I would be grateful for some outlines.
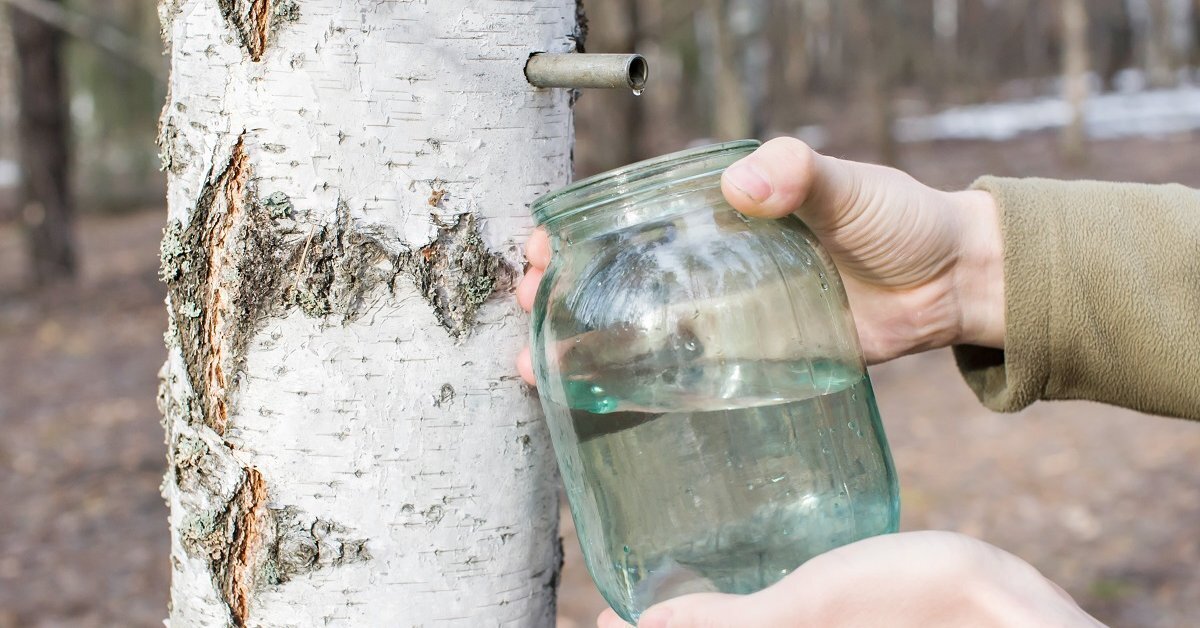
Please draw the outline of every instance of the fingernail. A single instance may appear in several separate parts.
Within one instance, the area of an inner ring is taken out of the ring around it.
[[[742,160],[729,167],[725,172],[724,176],[729,183],[752,199],[760,202],[765,200],[771,196],[773,189],[768,179],[756,166],[746,160]]]
[[[667,628],[670,620],[673,614],[673,610],[667,606],[662,608],[651,609],[641,617],[636,628]]]

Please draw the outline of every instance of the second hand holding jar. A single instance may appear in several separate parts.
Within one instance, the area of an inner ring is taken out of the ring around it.
[[[751,593],[773,584],[814,555],[869,536],[897,530],[899,489],[852,318],[838,272],[809,230],[795,216],[770,221],[745,217],[724,202],[719,185],[722,170],[758,147],[758,142],[742,141],[684,151],[586,179],[536,201],[534,218],[550,232],[553,255],[534,302],[532,355],[536,379],[587,567],[602,594],[617,613],[632,623],[651,605],[679,595],[702,592]]]

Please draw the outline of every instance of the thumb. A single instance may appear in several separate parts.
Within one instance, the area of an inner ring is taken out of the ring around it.
[[[768,218],[778,218],[796,210],[805,202],[812,191],[816,170],[815,163],[817,155],[806,143],[794,138],[776,138],[765,143],[750,155],[731,165],[723,174],[721,182],[723,195],[735,209],[750,216]]]

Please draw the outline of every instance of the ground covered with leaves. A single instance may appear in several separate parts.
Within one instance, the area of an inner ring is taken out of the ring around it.
[[[155,402],[156,373],[163,359],[164,288],[156,276],[163,211],[156,210],[106,218],[86,218],[80,230],[84,275],[76,285],[35,292],[21,288],[21,245],[13,227],[0,227],[0,626],[157,626],[166,614],[168,575],[167,511],[158,493],[165,453]],[[981,408],[959,378],[947,353],[939,352],[904,359],[872,370],[903,488],[903,529],[952,529],[975,535],[1024,557],[1065,588],[1099,619],[1116,626],[1172,627],[1197,624],[1200,611],[1200,424],[1151,417],[1089,403],[1039,404],[1019,415],[995,415]],[[949,188],[965,186],[976,174],[1031,175],[1181,182],[1200,187],[1199,134],[1095,144],[1087,167],[1065,171],[1057,161],[1053,136],[1036,136],[1000,145],[945,143],[905,147],[906,165],[921,179]],[[561,592],[560,627],[589,626],[603,606],[584,569],[568,517],[564,524],[566,563]]]

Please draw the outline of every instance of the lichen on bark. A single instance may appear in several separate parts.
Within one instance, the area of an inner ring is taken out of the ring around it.
[[[399,275],[408,275],[433,309],[440,324],[453,338],[462,338],[473,328],[478,310],[493,294],[510,289],[518,271],[500,255],[489,251],[474,213],[460,214],[448,222],[437,221],[438,232],[432,242],[415,250],[404,250],[400,244],[389,247],[384,236],[355,222],[346,203],[340,201],[330,221],[297,228],[294,201],[281,191],[260,197],[243,139],[239,138],[225,164],[211,168],[185,228],[179,221],[168,222],[161,245],[161,279],[168,284],[172,328],[176,331],[192,389],[201,402],[203,423],[221,435],[229,423],[231,399],[236,393],[248,343],[264,321],[295,306],[312,318],[338,317],[345,324],[359,317],[371,295],[381,288],[392,290]]]
[[[435,240],[415,251],[402,256],[401,265],[433,308],[440,323],[454,339],[464,337],[473,327],[478,309],[495,293],[509,290],[517,276],[517,271],[500,255],[489,251],[481,235],[478,220],[474,214],[466,213],[456,216],[452,222],[443,222],[434,217],[438,230]]]
[[[294,305],[311,317],[325,317],[336,314],[341,316],[344,323],[356,319],[368,295],[381,286],[391,287],[399,266],[398,257],[391,254],[381,242],[380,237],[355,224],[345,203],[339,202],[333,222],[312,227],[308,236],[300,246],[294,248],[286,267],[294,270],[292,283],[287,290],[285,301],[287,305]]]
[[[168,285],[172,317],[187,366],[191,387],[204,403],[204,422],[221,435],[227,426],[229,398],[236,387],[246,345],[267,313],[279,307],[282,276],[281,266],[287,255],[283,245],[284,231],[274,225],[270,214],[256,198],[243,139],[239,139],[220,172],[208,176],[186,228],[174,220],[166,227],[161,247],[161,277]]]
[[[235,468],[238,464],[228,451],[214,450],[200,438],[180,435],[172,445],[170,473],[184,490],[201,487],[210,500],[184,505],[186,516],[179,532],[180,543],[189,556],[202,560],[207,564],[216,590],[229,609],[230,623],[236,626],[246,626],[255,594],[264,587],[278,585],[305,573],[371,559],[366,539],[350,537],[348,528],[336,522],[306,514],[293,507],[274,507],[270,505],[268,487],[264,477],[257,469],[246,467]],[[235,472],[236,481],[231,483],[228,475]]]
[[[339,202],[329,219],[318,219],[280,191],[260,195],[243,134],[224,160],[211,165],[185,223],[169,221],[161,243],[161,277],[168,287],[169,320],[167,343],[181,351],[165,368],[160,398],[169,446],[166,485],[175,487],[173,502],[184,513],[178,531],[183,552],[206,563],[215,590],[228,608],[230,625],[246,626],[256,592],[312,571],[370,559],[366,540],[351,536],[346,526],[284,506],[270,505],[268,477],[235,455],[225,438],[248,346],[265,321],[296,308],[312,317],[350,322],[360,317],[376,291],[393,290],[399,277],[411,278],[449,334],[458,339],[471,331],[479,307],[498,291],[509,289],[517,275],[515,267],[486,247],[477,218],[468,212],[437,223],[437,235],[428,244],[412,250],[355,220],[347,203]],[[432,526],[445,514],[439,505],[422,513]],[[448,383],[441,392],[440,403],[453,401],[454,390]]]

